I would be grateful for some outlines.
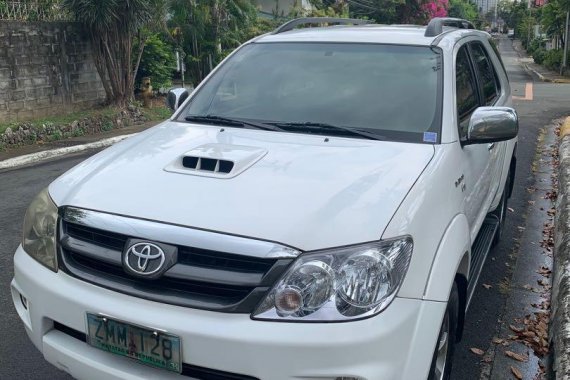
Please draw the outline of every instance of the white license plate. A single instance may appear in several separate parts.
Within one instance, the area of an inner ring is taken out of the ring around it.
[[[180,340],[177,336],[148,328],[142,327],[119,321],[104,316],[87,313],[87,324],[88,328],[87,341],[90,345],[105,351],[134,359],[142,363],[155,367],[175,372],[182,372],[180,352]]]

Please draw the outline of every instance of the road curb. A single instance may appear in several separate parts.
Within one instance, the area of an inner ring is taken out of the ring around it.
[[[113,137],[86,144],[76,145],[68,147],[58,148],[11,158],[6,160],[0,161],[0,170],[13,169],[21,166],[38,163],[55,158],[74,153],[82,152],[87,150],[105,148],[136,134],[130,134]]]
[[[550,342],[553,349],[553,369],[556,379],[570,379],[570,134],[562,138],[559,148],[560,161],[559,172],[559,187],[556,207],[554,261],[551,305],[552,309],[550,332]],[[570,118],[567,118],[565,125],[570,124]]]
[[[570,79],[552,79],[545,76],[536,70],[530,67],[528,64],[524,63],[523,65],[526,71],[530,71],[531,72],[539,78],[541,82],[555,83],[559,83],[566,84],[570,83]]]

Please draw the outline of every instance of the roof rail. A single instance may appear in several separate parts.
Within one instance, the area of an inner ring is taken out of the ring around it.
[[[347,24],[358,25],[362,25],[371,23],[367,20],[357,19],[343,18],[321,17],[308,17],[306,18],[299,18],[291,20],[277,28],[272,34],[278,34],[293,30],[295,28],[300,25],[313,24],[313,25],[328,24],[349,25]]]
[[[424,35],[426,37],[433,37],[437,36],[443,32],[443,26],[454,27],[460,29],[475,29],[474,25],[470,22],[466,20],[457,18],[434,18],[430,20]]]

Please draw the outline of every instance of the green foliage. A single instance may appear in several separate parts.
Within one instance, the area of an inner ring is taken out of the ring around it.
[[[101,127],[102,131],[109,131],[113,129],[114,127],[114,125],[112,121],[108,119],[106,119],[103,123]]]
[[[559,71],[562,64],[563,53],[563,49],[555,49],[547,51],[544,57],[543,65],[550,69],[555,71]],[[570,54],[569,52],[568,57],[570,60]]]
[[[109,101],[117,106],[125,107],[133,97],[133,93],[137,68],[138,58],[143,47],[143,29],[149,28],[164,24],[167,0],[62,0],[63,7],[72,14],[76,20],[85,25],[90,34],[95,64],[101,78]],[[137,52],[133,50],[135,38],[139,40]]]
[[[570,9],[570,5],[568,0],[551,0],[545,4],[542,8],[542,18],[541,20],[544,30],[549,37],[553,37],[557,36],[562,37],[564,33],[566,10]]]
[[[166,106],[162,107],[158,107],[148,108],[143,109],[143,112],[146,118],[150,121],[162,121],[168,119],[172,116],[172,111],[168,108]]]
[[[174,53],[174,47],[163,41],[157,33],[147,38],[136,79],[136,83],[140,84],[142,77],[151,77],[151,84],[154,89],[165,88],[171,87],[172,83],[172,76],[176,66],[176,59]]]
[[[479,13],[476,5],[470,1],[466,0],[450,0],[449,3],[448,16],[453,17],[465,19],[474,22],[478,21]]]
[[[79,137],[85,135],[85,131],[81,128],[77,128],[72,132],[72,136],[75,137]]]
[[[50,141],[54,141],[61,140],[63,137],[62,133],[58,130],[56,130],[49,138]]]
[[[535,63],[539,64],[543,64],[547,52],[544,48],[540,47],[534,51],[532,55]]]
[[[198,84],[221,60],[253,34],[258,29],[257,18],[257,11],[253,4],[250,0],[206,0],[197,2],[185,0],[171,0],[171,18],[169,23],[175,30],[175,38],[178,44],[186,54],[187,69],[193,83]]]

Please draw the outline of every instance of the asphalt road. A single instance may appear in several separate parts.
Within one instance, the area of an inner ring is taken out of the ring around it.
[[[48,364],[28,339],[12,305],[9,284],[13,274],[12,255],[19,243],[24,213],[33,196],[58,176],[88,156],[68,157],[52,162],[12,171],[0,173],[0,267],[5,269],[0,272],[0,342],[0,379],[70,379],[67,375]],[[510,40],[502,40],[500,46],[509,74],[515,95],[524,97],[527,83],[534,83],[533,100],[516,100],[515,106],[520,116],[520,127],[517,177],[515,183],[515,191],[509,206],[517,210],[525,209],[530,195],[524,190],[534,184],[535,178],[530,168],[535,153],[538,131],[552,120],[570,112],[570,85],[562,85],[534,82],[532,78],[521,69],[516,52],[512,48]],[[487,347],[499,328],[499,323],[504,313],[508,295],[502,293],[496,287],[484,292],[479,289],[475,294],[467,318],[464,340],[457,348],[454,366],[453,379],[479,379],[482,371],[481,359],[469,353],[469,347]],[[522,212],[509,214],[506,231],[502,242],[492,251],[481,276],[480,283],[498,283],[505,275],[505,267],[496,263],[507,261],[512,251],[512,242],[518,235],[518,226],[525,226],[526,220]]]

